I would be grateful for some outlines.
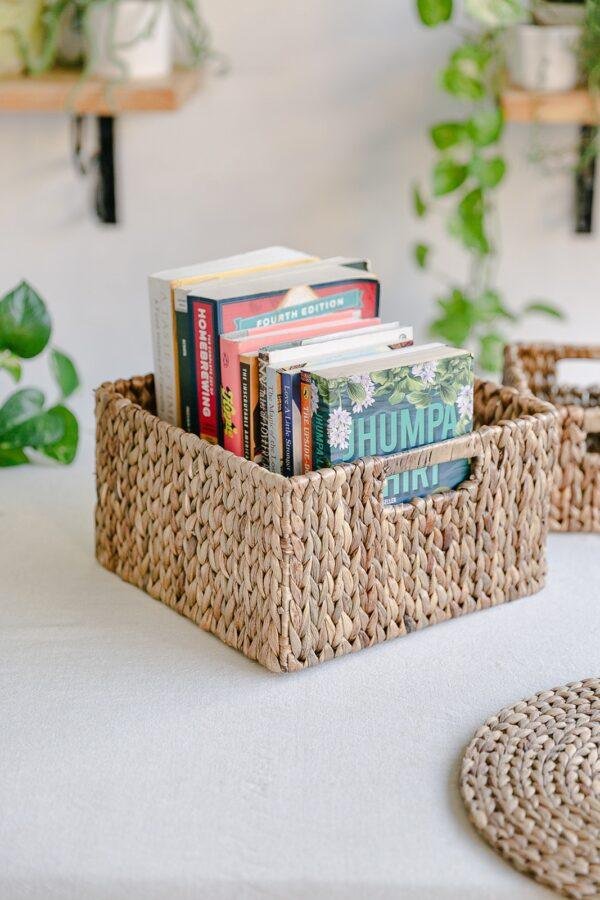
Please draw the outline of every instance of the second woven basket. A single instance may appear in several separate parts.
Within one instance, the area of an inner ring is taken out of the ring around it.
[[[555,531],[600,532],[600,385],[593,385],[587,388],[558,384],[557,365],[560,360],[573,359],[600,359],[600,346],[587,346],[536,344],[512,344],[505,348],[504,382],[520,391],[529,391],[539,398],[553,404],[557,408],[560,436],[560,447],[554,471],[550,510],[550,528]]]

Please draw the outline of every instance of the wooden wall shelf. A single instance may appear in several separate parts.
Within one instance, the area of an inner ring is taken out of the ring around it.
[[[164,79],[152,79],[111,84],[95,78],[82,79],[79,72],[66,70],[54,70],[41,76],[0,78],[0,112],[66,112],[82,115],[109,116],[133,111],[171,111],[180,108],[198,88],[200,77],[198,70],[176,70]]]
[[[115,118],[123,113],[167,111],[177,110],[195,93],[200,83],[200,73],[196,70],[175,70],[166,78],[112,83],[93,78],[82,78],[79,71],[58,69],[37,77],[0,77],[0,113],[19,113],[56,112],[70,114],[74,120],[74,134],[73,155],[77,169],[82,175],[97,171],[97,179],[95,207],[99,220],[112,225],[117,222],[117,200],[115,180]],[[98,149],[85,160],[83,150],[83,119],[88,116],[97,118],[98,136]]]
[[[575,124],[579,126],[579,149],[578,164],[574,167],[575,187],[575,232],[583,234],[592,233],[593,224],[594,190],[596,161],[594,147],[597,143],[600,120],[600,101],[595,98],[584,88],[558,92],[536,92],[507,86],[503,91],[501,97],[502,107],[506,121],[541,124]]]
[[[534,92],[508,86],[502,93],[502,106],[506,120],[516,122],[532,122],[548,124],[556,124],[569,123],[583,125],[597,125],[600,121],[600,102],[596,104],[586,89],[582,88],[569,91],[555,92]]]

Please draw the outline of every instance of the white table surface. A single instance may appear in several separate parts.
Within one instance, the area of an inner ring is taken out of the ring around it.
[[[456,786],[461,752],[479,725],[502,707],[540,690],[600,673],[600,536],[552,536],[548,587],[537,596],[455,621],[292,676],[273,675],[101,568],[93,557],[92,443],[88,435],[74,468],[36,467],[0,472],[0,898],[7,898],[144,898],[385,898],[477,900],[552,896],[497,857],[469,826]]]

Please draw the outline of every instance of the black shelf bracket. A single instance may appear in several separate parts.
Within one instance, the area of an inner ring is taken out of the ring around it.
[[[590,125],[582,125],[579,129],[579,148],[578,159],[575,176],[575,231],[579,234],[591,234],[593,230],[593,213],[598,127]]]
[[[84,152],[85,124],[85,116],[77,115],[73,120],[73,158],[77,170],[81,175],[95,177],[94,206],[99,220],[106,224],[117,224],[116,180],[115,165],[115,118],[111,116],[95,116],[97,133],[97,148],[87,159]]]

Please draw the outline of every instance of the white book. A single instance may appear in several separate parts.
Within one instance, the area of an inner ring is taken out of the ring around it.
[[[196,284],[211,279],[238,277],[251,270],[274,268],[288,264],[311,262],[316,258],[303,252],[284,247],[273,246],[246,253],[184,267],[161,271],[149,277],[149,294],[153,349],[156,398],[158,416],[168,422],[178,425],[182,425],[179,391],[178,351],[176,339],[175,314],[175,289]]]

